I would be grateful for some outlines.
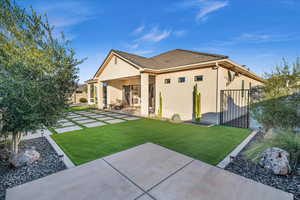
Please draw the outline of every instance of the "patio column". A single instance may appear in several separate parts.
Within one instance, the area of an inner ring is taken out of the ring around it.
[[[145,73],[141,73],[141,115],[144,116],[148,116],[149,112],[149,74]]]
[[[103,83],[99,81],[98,84],[97,90],[98,89],[97,93],[98,105],[97,104],[98,109],[103,109]]]
[[[88,104],[91,104],[90,98],[91,96],[91,86],[88,82],[87,87],[87,96]]]

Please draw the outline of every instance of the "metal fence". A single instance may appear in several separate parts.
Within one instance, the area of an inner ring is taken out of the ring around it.
[[[250,90],[248,89],[237,89],[235,90],[221,90],[220,99],[220,124],[234,127],[243,128],[249,128],[249,120],[250,98]]]

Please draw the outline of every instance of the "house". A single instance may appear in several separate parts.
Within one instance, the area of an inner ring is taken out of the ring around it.
[[[88,99],[87,90],[87,85],[85,84],[82,84],[78,85],[78,86],[74,92],[71,96],[70,101],[74,104],[87,103],[87,97]]]
[[[161,94],[162,116],[166,118],[171,118],[175,113],[180,115],[182,120],[191,120],[193,117],[193,89],[196,84],[198,89],[201,94],[201,112],[204,118],[218,124],[218,114],[220,111],[220,94],[221,90],[232,89],[246,89],[263,83],[263,79],[251,72],[246,68],[230,60],[228,56],[204,53],[180,49],[176,49],[148,58],[117,50],[111,50],[100,67],[91,80],[85,81],[88,85],[88,100],[89,104],[97,104],[98,108],[114,108],[113,105],[118,104],[122,104],[123,109],[130,108],[135,110],[139,115],[144,116],[154,115],[158,114]]]

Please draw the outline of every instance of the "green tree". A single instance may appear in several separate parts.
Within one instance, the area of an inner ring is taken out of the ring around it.
[[[12,151],[14,154],[18,153],[18,146],[23,133],[28,131],[32,131],[56,124],[58,119],[62,117],[64,112],[68,107],[68,98],[74,91],[78,77],[77,74],[78,70],[76,66],[84,61],[82,60],[77,60],[73,49],[69,47],[69,42],[65,40],[64,36],[58,38],[54,38],[52,33],[54,28],[50,26],[46,16],[42,16],[38,14],[32,9],[28,12],[9,0],[0,0],[0,109],[3,115],[1,135],[12,135]]]
[[[295,128],[300,125],[300,58],[297,58],[296,62],[292,66],[284,60],[282,66],[277,66],[273,72],[265,74],[265,78],[266,82],[263,86],[253,88],[251,92],[253,101],[252,107],[251,111],[255,119],[263,125],[266,129],[271,128],[289,129],[291,130]]]

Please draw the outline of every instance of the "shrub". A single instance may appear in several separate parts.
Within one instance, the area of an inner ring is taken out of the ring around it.
[[[159,118],[162,118],[162,96],[160,91],[159,96],[159,111],[158,112]]]
[[[280,148],[286,151],[290,154],[290,160],[291,168],[294,170],[296,166],[299,162],[300,154],[300,134],[299,132],[297,133],[289,131],[278,131],[273,134],[271,138],[265,138],[251,145],[249,148],[244,154],[247,158],[252,159],[254,162],[258,162],[260,158],[260,154],[264,151],[269,148],[276,147]]]
[[[194,118],[196,121],[200,121],[201,117],[201,94],[202,93],[198,92],[197,85],[197,83],[194,87],[193,94],[193,108]]]
[[[87,99],[82,97],[82,98],[79,99],[80,103],[87,103]]]

